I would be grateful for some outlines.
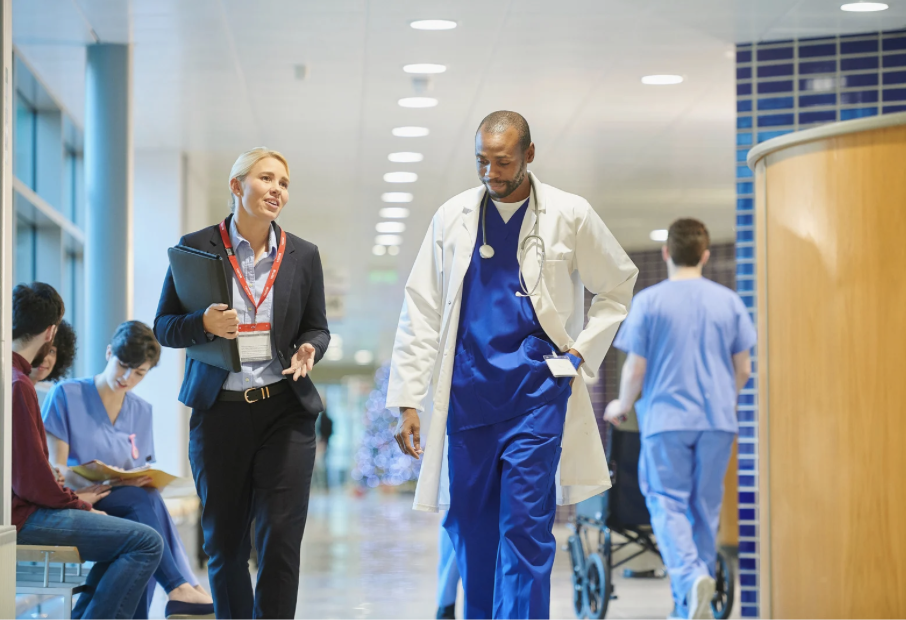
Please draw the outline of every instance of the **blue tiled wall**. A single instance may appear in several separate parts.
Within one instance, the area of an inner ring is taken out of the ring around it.
[[[883,114],[906,111],[906,31],[898,31],[800,40],[737,45],[737,245],[737,289],[755,319],[756,314],[753,176],[745,163],[748,150],[757,143],[795,131],[827,123]],[[757,359],[755,375],[739,398],[740,433],[739,488],[741,613],[743,617],[758,617],[759,558],[760,548],[758,537],[757,444],[759,435],[757,417]]]

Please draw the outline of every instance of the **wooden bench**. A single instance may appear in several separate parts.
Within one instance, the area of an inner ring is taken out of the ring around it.
[[[63,547],[28,545],[17,545],[16,595],[27,594],[43,596],[58,596],[63,598],[63,618],[71,618],[73,597],[86,589],[82,568],[83,561],[77,547]],[[52,570],[52,565],[59,565],[59,572]],[[75,564],[74,568],[67,570],[67,564]]]

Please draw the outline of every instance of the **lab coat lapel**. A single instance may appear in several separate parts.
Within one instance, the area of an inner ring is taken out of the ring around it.
[[[548,214],[543,187],[533,173],[529,172],[536,209],[531,209],[526,213],[520,233],[517,255],[523,266],[523,275],[527,290],[531,291],[539,277],[541,266],[540,253],[536,254],[537,245],[531,242],[527,243],[526,256],[522,258],[523,243],[527,236],[531,235],[537,218],[536,211],[543,217],[554,217],[556,210],[551,210]],[[534,294],[530,298],[538,320],[545,332],[562,351],[568,350],[572,342],[561,321],[554,303],[543,276]],[[539,223],[538,233],[545,242],[545,247],[549,250],[552,246],[551,240],[546,233],[543,218]],[[547,259],[551,258],[548,254]]]
[[[476,241],[479,227],[481,201],[484,194],[484,188],[480,187],[474,201],[466,203],[462,209],[461,226],[455,229],[456,239],[453,252],[451,274],[447,287],[446,300],[441,329],[441,333],[444,333],[454,304],[454,300],[458,299],[465,276],[470,264]]]

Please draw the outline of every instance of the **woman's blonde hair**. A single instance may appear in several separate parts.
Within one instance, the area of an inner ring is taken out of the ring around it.
[[[232,192],[231,184],[233,179],[237,179],[242,184],[253,167],[260,161],[267,158],[274,158],[283,164],[287,171],[289,177],[289,168],[287,160],[280,152],[263,147],[256,147],[240,155],[232,166],[229,179],[230,191],[230,196],[229,205],[231,210],[235,211],[236,203],[236,196]]]

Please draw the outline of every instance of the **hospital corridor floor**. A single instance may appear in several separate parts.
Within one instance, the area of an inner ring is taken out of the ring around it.
[[[411,495],[375,492],[360,498],[340,490],[329,493],[313,493],[302,550],[301,576],[296,618],[433,618],[436,612],[438,531],[441,515],[411,511]],[[624,579],[621,567],[613,579],[617,598],[611,602],[607,618],[666,618],[672,607],[668,579]],[[569,533],[565,524],[557,524],[554,531],[560,544],[552,577],[551,618],[575,618],[572,607],[569,556],[562,548]],[[649,558],[636,565],[642,568],[657,566],[657,559]],[[158,605],[163,608],[162,596],[155,596],[152,618]],[[460,590],[458,610],[462,603]]]

